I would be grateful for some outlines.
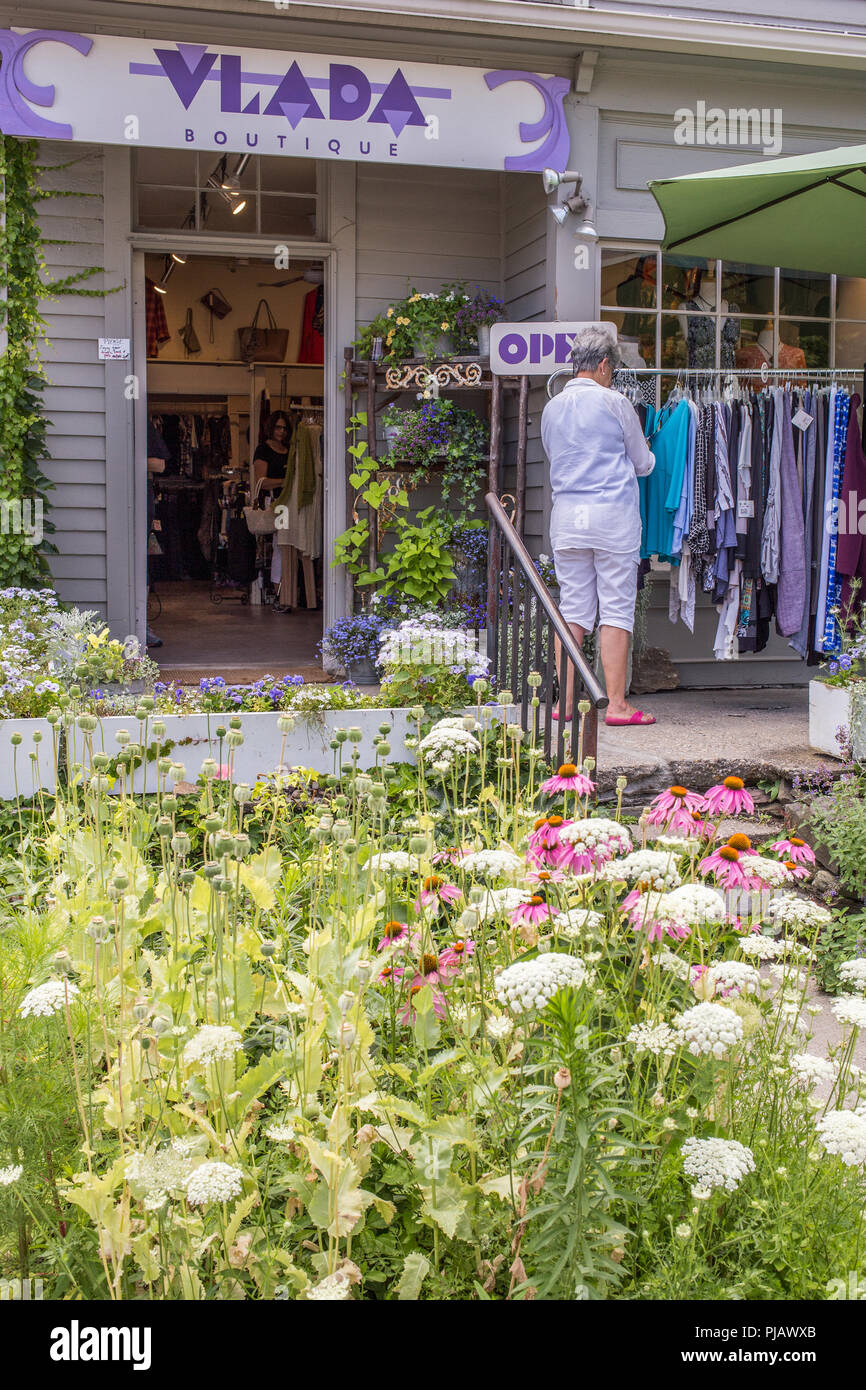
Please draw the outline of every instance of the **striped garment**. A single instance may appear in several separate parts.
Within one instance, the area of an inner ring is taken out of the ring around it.
[[[842,579],[836,574],[837,533],[833,527],[829,537],[827,587],[827,604],[823,638],[823,650],[825,654],[838,653],[841,649],[841,631],[837,616],[841,597]],[[834,505],[831,515],[837,515],[837,505],[841,494],[848,421],[850,406],[850,396],[840,389],[836,397],[834,428],[832,490],[831,498]]]

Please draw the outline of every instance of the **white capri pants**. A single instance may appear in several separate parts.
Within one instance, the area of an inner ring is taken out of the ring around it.
[[[640,550],[617,552],[602,549],[554,547],[553,556],[560,593],[559,607],[566,621],[577,625],[589,632],[594,629],[597,615],[600,624],[620,628],[632,634],[634,625]]]

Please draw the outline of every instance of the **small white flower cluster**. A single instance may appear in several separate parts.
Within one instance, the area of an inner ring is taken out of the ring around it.
[[[187,1199],[190,1205],[201,1206],[214,1202],[227,1202],[241,1193],[243,1176],[241,1170],[229,1164],[218,1161],[208,1161],[197,1167],[189,1177],[186,1186]]]
[[[663,1022],[655,1024],[642,1023],[631,1027],[625,1040],[632,1045],[636,1053],[650,1053],[655,1056],[673,1057],[677,1047],[677,1041],[673,1032],[668,1024]]]
[[[295,1138],[295,1130],[291,1125],[281,1122],[277,1122],[269,1125],[265,1130],[266,1137],[277,1143],[289,1143]]]
[[[543,1006],[563,988],[578,988],[587,981],[589,973],[581,958],[554,952],[547,952],[531,960],[519,960],[501,972],[496,981],[496,994],[499,1001],[517,1015]]]
[[[197,1034],[184,1047],[184,1061],[189,1068],[201,1067],[231,1059],[242,1047],[242,1036],[234,1029],[226,1025],[202,1025]]]
[[[524,861],[507,846],[496,849],[490,849],[474,851],[464,856],[460,862],[459,867],[467,876],[485,879],[514,879],[524,872],[526,867]]]
[[[838,971],[840,980],[852,988],[861,992],[866,992],[866,958],[856,958],[840,964]]]
[[[367,866],[371,872],[375,874],[388,873],[403,876],[418,872],[420,866],[417,857],[403,850],[389,850],[372,855]]]
[[[552,924],[554,932],[568,938],[575,938],[587,934],[593,934],[601,930],[603,919],[601,914],[590,909],[572,908],[554,916]]]
[[[746,962],[731,960],[724,960],[712,964],[707,971],[707,982],[713,994],[719,994],[724,997],[737,996],[744,994],[756,994],[760,989],[761,977],[756,967]]]
[[[487,889],[484,897],[480,902],[472,904],[472,908],[478,915],[479,922],[484,923],[498,916],[509,917],[516,907],[529,902],[531,895],[528,890],[510,886],[498,889]]]
[[[681,883],[681,877],[670,853],[650,849],[631,852],[624,857],[611,860],[599,871],[599,879],[622,879],[631,884],[641,883],[658,892],[678,887]]]
[[[378,663],[385,668],[427,667],[438,666],[453,673],[479,677],[488,675],[489,660],[480,653],[474,634],[466,628],[443,628],[438,625],[438,614],[432,613],[425,618],[409,619],[387,632],[379,647]]]
[[[744,1177],[756,1169],[752,1150],[737,1141],[718,1138],[702,1139],[691,1137],[683,1142],[682,1151],[684,1172],[696,1182],[697,1187],[705,1193],[718,1189],[734,1192]]]
[[[23,1165],[18,1164],[0,1168],[0,1186],[9,1186],[18,1181],[23,1173]]]
[[[348,1275],[340,1270],[325,1277],[315,1285],[308,1289],[305,1296],[308,1301],[346,1301],[351,1299],[351,1281]]]
[[[485,1028],[488,1037],[494,1042],[505,1042],[512,1035],[514,1025],[511,1019],[503,1015],[489,1015],[486,1021]]]
[[[143,1199],[145,1210],[156,1211],[163,1207],[170,1196],[183,1194],[192,1171],[187,1142],[175,1139],[153,1152],[135,1151],[127,1157],[125,1169],[127,1179],[135,1195]]]
[[[730,1048],[742,1040],[744,1032],[742,1019],[730,1009],[720,1004],[704,1002],[694,1006],[675,1018],[673,1026],[683,1042],[688,1044],[689,1050],[695,1056],[712,1055],[718,1059],[723,1058]]]
[[[783,893],[773,897],[767,906],[765,914],[767,920],[778,928],[813,930],[832,921],[832,913],[825,907],[795,893]]]
[[[740,858],[740,866],[746,874],[758,880],[765,887],[780,887],[792,881],[792,875],[782,862],[764,857],[755,853],[743,853]]]
[[[741,954],[763,961],[778,959],[786,954],[787,946],[785,940],[779,940],[759,934],[752,934],[741,939],[737,944]]]
[[[619,823],[607,818],[598,817],[579,819],[563,825],[560,831],[559,839],[573,846],[577,853],[593,853],[600,850],[607,856],[618,854],[627,855],[633,850],[633,843],[629,831]]]
[[[80,993],[78,986],[70,981],[52,980],[30,990],[21,1002],[19,1013],[21,1017],[50,1017],[64,1010],[66,995],[70,998]]]
[[[847,1166],[860,1167],[866,1165],[866,1116],[858,1111],[841,1110],[837,1109],[819,1118],[816,1123],[819,1140],[828,1154],[839,1156]]]
[[[835,1078],[836,1070],[832,1062],[825,1058],[809,1053],[793,1054],[790,1060],[791,1071],[797,1085],[803,1090],[810,1090],[822,1083],[831,1081]]]
[[[447,718],[437,722],[418,745],[418,750],[433,768],[441,772],[447,772],[461,759],[473,758],[480,754],[481,746],[475,735],[464,727],[462,719]]]
[[[726,912],[724,896],[715,890],[700,884],[685,884],[663,895],[662,902],[664,911],[684,920],[690,927],[720,924],[725,920]]]
[[[850,1025],[856,1028],[866,1028],[866,998],[855,995],[845,995],[836,999],[831,1006],[833,1014],[841,1023]]]
[[[663,949],[656,958],[657,962],[661,969],[674,975],[681,980],[686,981],[690,978],[690,967],[688,962],[669,949]]]

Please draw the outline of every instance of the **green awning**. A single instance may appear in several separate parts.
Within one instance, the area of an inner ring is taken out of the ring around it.
[[[664,249],[681,255],[866,277],[866,144],[806,155],[758,162],[710,172],[652,181],[649,186],[665,218]]]

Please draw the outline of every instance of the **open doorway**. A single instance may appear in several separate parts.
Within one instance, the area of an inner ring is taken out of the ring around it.
[[[144,255],[147,350],[148,500],[148,631],[160,643],[149,648],[168,677],[186,680],[217,673],[238,682],[269,673],[299,672],[307,679],[322,678],[318,644],[322,636],[324,383],[324,274],[321,260],[296,260],[282,272],[270,260],[244,254],[218,256],[169,251]]]

